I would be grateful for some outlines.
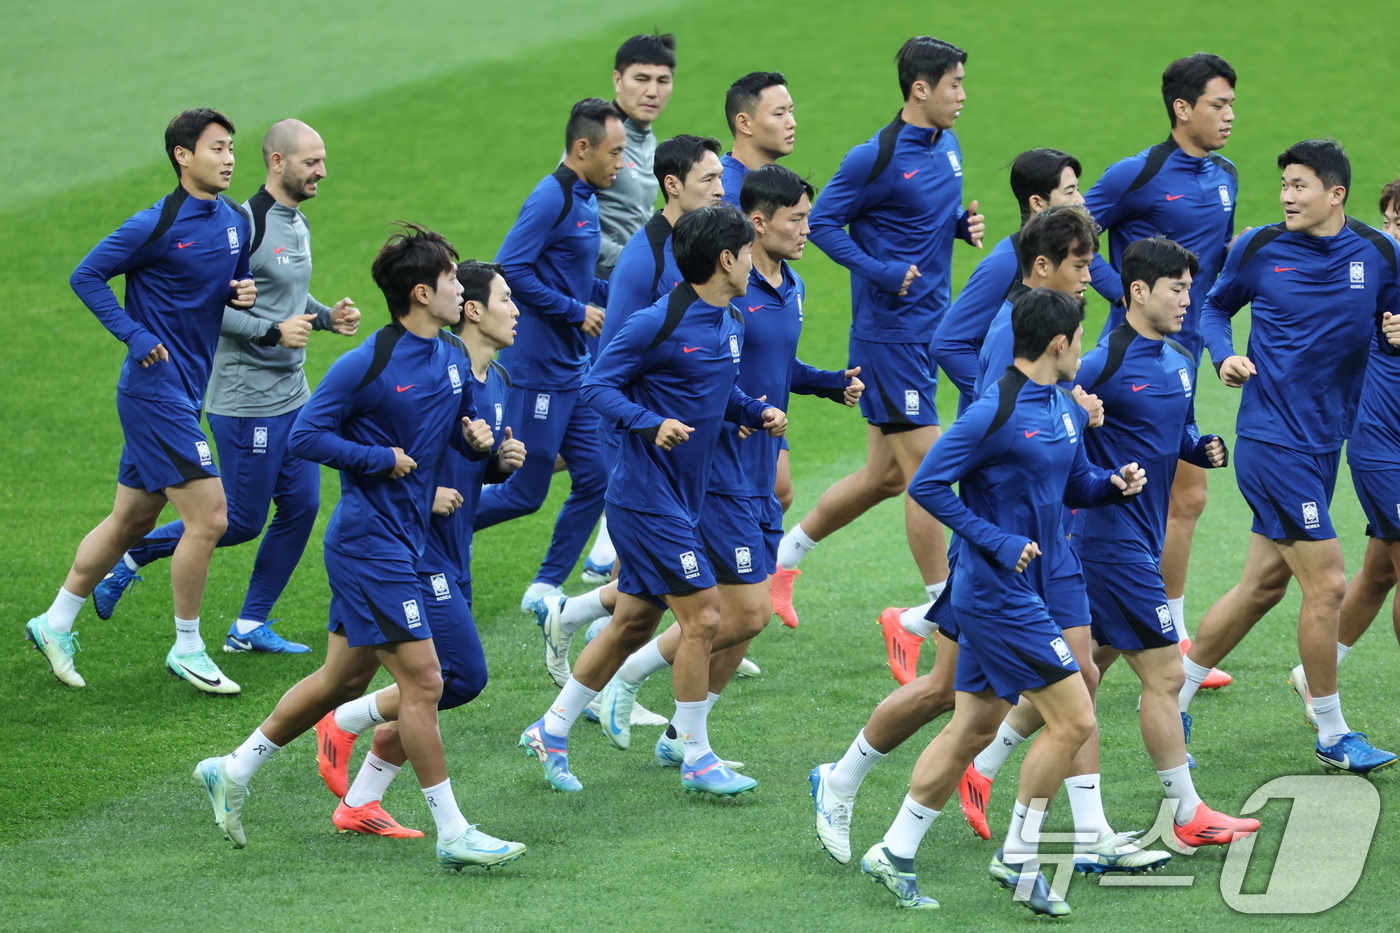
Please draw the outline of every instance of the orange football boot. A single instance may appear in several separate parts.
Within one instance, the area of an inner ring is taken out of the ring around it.
[[[1173,825],[1177,840],[1185,846],[1198,847],[1209,845],[1227,845],[1258,830],[1260,825],[1258,820],[1250,818],[1236,818],[1214,811],[1203,802],[1198,806],[1190,822],[1185,825]]]
[[[882,611],[878,620],[886,644],[889,667],[893,677],[902,687],[918,677],[917,666],[920,649],[924,638],[905,631],[900,620],[903,609],[890,607]]]
[[[348,770],[352,750],[358,736],[344,731],[336,723],[333,710],[324,716],[315,726],[318,768],[328,789],[338,798],[343,798],[348,792],[349,783]]]
[[[771,600],[774,613],[778,615],[782,624],[790,628],[798,628],[799,620],[792,603],[794,580],[802,574],[799,569],[788,570],[778,566],[773,576],[770,589]]]
[[[333,822],[340,833],[351,832],[384,836],[392,838],[416,838],[423,837],[424,833],[415,829],[402,826],[382,808],[380,801],[372,801],[359,807],[350,807],[342,800],[333,815]]]

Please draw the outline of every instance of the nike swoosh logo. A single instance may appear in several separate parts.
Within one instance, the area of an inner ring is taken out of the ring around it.
[[[903,173],[905,179],[910,179],[921,170],[917,169],[910,172]]]
[[[756,306],[748,306],[747,310],[751,313],[755,312],[761,309],[765,306],[761,304],[762,305]]]
[[[1276,266],[1274,270],[1277,273],[1289,271],[1296,271],[1296,267],[1282,267]]]
[[[614,706],[609,712],[609,717],[610,721],[609,726],[613,735],[620,735],[621,731],[616,722],[616,707]]]
[[[408,390],[408,389],[412,388],[417,384],[411,384],[408,386],[400,386],[396,385],[396,390],[401,393]]]
[[[1166,195],[1166,201],[1173,201],[1184,197],[1184,195]]]
[[[177,249],[183,249],[193,244],[197,241],[191,241],[187,243],[181,243],[177,242]]]
[[[1024,431],[1024,436],[1028,439],[1037,435],[1042,432],[1039,430],[1035,431]]]
[[[688,353],[697,351],[703,348],[697,347],[692,348],[683,346],[683,352]]]
[[[576,223],[576,227],[581,228],[586,227],[589,221],[580,221]]]
[[[1137,392],[1149,387],[1150,384],[1137,385],[1132,385],[1132,391]]]
[[[287,249],[287,247],[283,247],[274,249],[274,254],[279,254]]]
[[[1078,789],[1086,790],[1090,790],[1095,789],[1097,785],[1079,785]]]
[[[250,641],[241,640],[230,635],[229,639],[235,646],[243,650],[251,650],[252,647]]]
[[[505,853],[510,849],[504,845],[496,849],[476,849],[475,851],[481,852],[487,854],[501,854]]]
[[[178,664],[182,670],[188,674],[201,682],[211,686],[217,686],[222,683],[221,679],[215,679],[211,680],[204,677],[189,668],[182,663]]]

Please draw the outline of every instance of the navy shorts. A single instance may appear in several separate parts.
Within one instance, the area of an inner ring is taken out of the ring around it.
[[[412,562],[404,560],[378,560],[346,556],[327,546],[324,550],[324,560],[331,591],[328,630],[344,635],[352,648],[432,638],[432,630],[425,612],[421,582]]]
[[[1340,459],[1340,450],[1322,454],[1308,454],[1265,442],[1239,437],[1233,452],[1237,485],[1254,515],[1252,531],[1273,540],[1327,540],[1337,538],[1329,515]]]
[[[484,654],[472,613],[470,580],[460,584],[447,573],[420,573],[420,581],[424,611],[430,627],[443,678],[443,690],[438,706],[439,710],[451,709],[469,702],[481,693],[487,682],[487,669]]]
[[[1352,468],[1353,486],[1367,520],[1366,535],[1388,541],[1400,541],[1400,470],[1369,471]]]
[[[955,691],[975,693],[990,690],[1014,705],[1020,693],[1050,685],[1080,670],[1060,628],[1047,611],[1028,610],[1015,619],[1004,615],[993,616],[955,609],[959,631],[958,642],[960,648],[955,675]]]
[[[936,625],[943,637],[956,642],[959,637],[959,631],[957,623],[957,614],[952,605],[952,596],[953,582],[955,574],[950,573],[944,590],[925,616],[926,620]]]
[[[171,401],[135,398],[119,392],[117,396],[117,409],[124,435],[124,444],[120,460],[118,481],[121,485],[154,493],[186,481],[220,476],[210,445],[200,425],[200,412]]]
[[[715,574],[697,528],[686,519],[677,516],[642,513],[607,503],[606,510],[608,530],[620,562],[617,590],[649,601],[658,607],[666,608],[663,595],[683,596],[716,586]]]
[[[849,368],[861,367],[859,378],[866,386],[859,403],[861,412],[868,422],[887,433],[940,424],[936,405],[937,371],[929,351],[929,344],[890,344],[870,342],[851,337],[849,348]]]
[[[1060,563],[1050,577],[1048,583],[1047,610],[1061,630],[1091,624],[1090,602],[1086,590],[1085,573],[1077,553],[1065,542],[1062,547]]]
[[[1159,567],[1149,563],[1130,563],[1116,564],[1091,561],[1085,563],[1094,641],[1126,652],[1176,645],[1178,639],[1169,608]]]
[[[708,493],[701,514],[700,537],[705,547],[717,583],[737,585],[763,583],[776,569],[777,548],[783,534],[781,507],[774,496],[754,497],[739,497]]]

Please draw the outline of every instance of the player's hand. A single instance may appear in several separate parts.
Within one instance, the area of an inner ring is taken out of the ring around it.
[[[281,335],[277,345],[292,349],[301,349],[307,345],[316,315],[312,314],[302,314],[291,317],[278,325]]]
[[[764,428],[770,437],[780,437],[785,434],[788,422],[786,415],[783,411],[774,407],[768,407],[763,413]]]
[[[1013,569],[1018,573],[1023,573],[1025,569],[1033,559],[1041,555],[1041,551],[1037,543],[1030,541],[1024,547],[1020,557]]]
[[[1210,466],[1216,468],[1224,466],[1226,461],[1226,450],[1224,442],[1221,438],[1217,437],[1210,440],[1204,448],[1204,452]]]
[[[1253,363],[1246,356],[1235,355],[1226,358],[1219,370],[1219,377],[1226,386],[1236,388],[1242,387],[1252,376],[1257,374],[1257,370]]]
[[[157,344],[155,348],[144,358],[141,361],[141,365],[144,369],[157,362],[164,362],[170,359],[168,351],[164,348],[163,344]]]
[[[256,288],[254,280],[249,279],[231,281],[230,286],[234,296],[229,300],[230,305],[236,308],[246,310],[254,305],[256,298]]]
[[[982,249],[985,228],[985,217],[978,210],[978,203],[975,199],[969,205],[967,218],[969,241],[975,248]]]
[[[1134,496],[1140,493],[1145,486],[1147,481],[1146,472],[1134,461],[1126,465],[1117,472],[1111,475],[1111,481],[1121,492],[1124,497]]]
[[[522,466],[526,458],[526,448],[522,441],[512,438],[512,430],[508,425],[504,430],[504,437],[498,452],[498,468],[503,472],[508,473],[513,472]]]
[[[922,277],[916,265],[911,264],[906,273],[900,289],[897,293],[898,296],[906,296],[915,278]]]
[[[464,499],[460,493],[455,489],[447,487],[437,487],[434,502],[431,510],[432,514],[444,516],[450,515],[463,504]]]
[[[1400,315],[1385,312],[1383,315],[1382,326],[1383,333],[1388,342],[1394,347],[1400,348]]]
[[[1076,384],[1072,393],[1074,400],[1085,409],[1089,416],[1088,427],[1094,428],[1101,427],[1104,423],[1105,417],[1103,404],[1097,395],[1090,394],[1080,386]]]
[[[417,463],[400,448],[394,447],[390,449],[394,452],[396,458],[396,462],[390,473],[390,478],[395,479],[401,478],[416,469]]]
[[[670,451],[679,444],[689,440],[689,436],[695,429],[675,419],[667,419],[663,421],[656,431],[655,445],[665,450]]]
[[[1254,228],[1252,227],[1246,227],[1235,235],[1231,240],[1227,250],[1232,249],[1240,237]]]
[[[600,335],[605,318],[605,309],[591,303],[586,306],[584,320],[578,325],[585,335],[591,337],[596,337]]]
[[[489,452],[494,444],[494,435],[490,427],[484,419],[478,419],[474,421],[464,417],[462,423],[463,436],[467,443],[475,450],[481,452]]]
[[[336,333],[347,336],[353,336],[357,331],[362,314],[354,304],[353,300],[347,297],[337,302],[330,312],[331,329]]]
[[[865,386],[857,377],[862,368],[858,366],[851,369],[844,371],[843,375],[847,380],[843,399],[843,403],[848,407],[856,407],[863,393]]]

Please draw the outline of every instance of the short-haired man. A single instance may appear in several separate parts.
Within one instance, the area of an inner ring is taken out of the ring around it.
[[[895,58],[905,105],[892,123],[848,154],[812,215],[812,240],[829,256],[851,271],[853,322],[848,366],[860,368],[867,390],[860,405],[869,424],[867,465],[828,489],[814,509],[782,539],[773,586],[774,610],[788,625],[798,624],[791,591],[801,559],[823,539],[882,501],[901,494],[939,433],[936,405],[936,369],[929,350],[934,331],[949,302],[953,238],[960,237],[980,248],[984,224],[975,203],[963,210],[961,154],[952,130],[966,97],[963,87],[965,51],[931,36],[907,41]],[[946,542],[941,526],[910,500],[905,508],[907,539],[930,599],[936,598],[947,578]]]
[[[723,154],[722,162],[726,175],[724,200],[740,209],[740,193],[744,179],[748,173],[791,154],[794,147],[796,123],[793,100],[787,87],[785,76],[779,72],[752,72],[736,80],[727,91],[725,101],[725,118],[734,141],[732,152]]]
[[[1184,662],[1186,681],[1180,696],[1180,712],[1185,712],[1205,676],[1285,594],[1289,578],[1296,577],[1303,592],[1297,639],[1318,728],[1316,756],[1323,765],[1362,774],[1394,763],[1396,755],[1372,747],[1361,733],[1350,731],[1343,716],[1337,684],[1339,610],[1346,588],[1342,553],[1328,513],[1342,446],[1352,431],[1369,354],[1394,353],[1379,325],[1383,315],[1400,313],[1400,248],[1394,239],[1344,214],[1351,166],[1341,145],[1331,140],[1304,140],[1278,156],[1284,221],[1242,233],[1206,302],[1201,329],[1222,382],[1243,390],[1237,422],[1235,481],[1255,517],[1241,581],[1210,609]],[[1247,303],[1252,307],[1248,356],[1235,353],[1230,318]]]
[[[706,722],[711,645],[721,620],[715,574],[697,527],[718,439],[725,420],[780,436],[787,427],[783,411],[744,394],[736,384],[742,352],[743,325],[730,304],[748,288],[753,227],[728,205],[695,210],[678,220],[673,236],[674,257],[686,282],[657,304],[634,314],[604,350],[585,383],[585,399],[626,436],[608,486],[609,525],[621,559],[617,603],[611,624],[584,649],[569,680],[544,716],[524,730],[519,743],[542,762],[546,779],[559,791],[580,791],[583,786],[568,768],[567,736],[574,722],[631,653],[648,641],[666,608],[672,609],[681,627],[672,676],[677,704],[673,722],[684,743],[683,788],[725,797],[749,792],[758,783],[723,766],[709,747]]]
[[[535,186],[496,255],[519,309],[518,340],[500,356],[515,385],[506,419],[530,452],[529,460],[506,481],[484,491],[474,525],[479,530],[537,511],[547,498],[557,457],[562,455],[570,474],[571,490],[557,518],[547,555],[522,599],[521,610],[531,613],[535,600],[560,593],[603,511],[603,496],[607,485],[597,413],[579,402],[579,394],[590,360],[585,338],[598,336],[604,323],[608,283],[594,275],[601,241],[596,192],[611,185],[623,166],[626,137],[622,113],[610,102],[591,97],[573,106],[566,130],[566,156],[559,167]]]
[[[1053,800],[1077,750],[1095,730],[1094,706],[1074,658],[1048,608],[1058,552],[1071,548],[1060,527],[1064,502],[1086,505],[1125,500],[1141,491],[1146,478],[1135,462],[1111,472],[1090,465],[1081,442],[1088,415],[1058,384],[1073,377],[1078,369],[1083,304],[1063,291],[1039,287],[1020,296],[1012,322],[1015,360],[990,392],[978,399],[931,450],[910,487],[910,495],[956,532],[954,578],[949,591],[960,631],[954,716],[920,758],[903,804],[887,834],[862,858],[861,869],[883,883],[907,909],[936,907],[938,902],[919,894],[912,863],[920,841],[956,787],[964,767],[992,735],[1019,693],[1040,708],[1047,726],[1022,763],[1019,794],[1006,841],[990,864],[992,879],[1017,892],[1022,904],[1037,914],[1064,916],[1069,906],[1051,892],[1038,869],[1037,844],[1049,801]]]
[[[1217,152],[1228,143],[1234,118],[1236,72],[1221,56],[1202,52],[1173,61],[1163,72],[1161,90],[1171,129],[1167,140],[1111,165],[1085,196],[1086,206],[1101,228],[1109,229],[1109,255],[1114,268],[1121,270],[1123,253],[1130,244],[1146,237],[1165,236],[1197,255],[1200,267],[1192,289],[1193,306],[1201,309],[1223,266],[1232,237],[1238,187],[1236,167]],[[1162,568],[1169,606],[1183,652],[1191,643],[1185,626],[1184,597],[1192,536],[1207,498],[1207,474],[1196,464],[1182,463],[1177,470],[1167,526]],[[1198,314],[1191,314],[1176,339],[1192,353],[1199,365],[1203,343]],[[1227,686],[1233,678],[1224,672],[1214,670],[1204,686],[1210,689]],[[1105,334],[1123,323],[1124,305],[1111,307]]]
[[[257,292],[249,265],[250,231],[246,215],[221,193],[228,189],[234,165],[232,121],[216,110],[201,108],[178,113],[165,130],[165,149],[178,178],[175,190],[151,207],[135,215],[97,245],[76,268],[69,281],[78,297],[128,350],[117,386],[117,409],[125,437],[112,513],[82,540],[66,579],[49,610],[26,623],[25,636],[42,653],[59,682],[79,688],[86,684],[72,662],[78,645],[71,627],[88,596],[127,550],[153,529],[167,501],[185,522],[170,565],[177,641],[165,658],[166,669],[205,693],[236,694],[240,688],[210,660],[199,632],[200,608],[212,553],[227,527],[225,495],[218,471],[199,421],[225,307],[250,308]],[[125,275],[126,308],[120,306],[108,282]]]
[[[322,329],[353,337],[361,314],[348,297],[329,307],[315,300],[309,289],[312,266],[310,231],[299,205],[317,195],[319,182],[326,177],[324,143],[318,133],[297,119],[275,122],[262,141],[267,181],[243,207],[251,219],[251,266],[259,298],[252,310],[226,309],[205,404],[224,476],[228,478],[228,529],[217,545],[222,548],[250,541],[263,532],[270,506],[276,503],[276,513],[260,545],[242,609],[226,633],[225,652],[306,653],[309,647],[285,639],[266,623],[302,555],[319,511],[320,473],[315,463],[290,455],[286,441],[310,390],[303,369],[308,332]],[[179,519],[158,528],[127,552],[93,592],[99,617],[109,619],[117,602],[143,566],[172,555],[185,528]]]
[[[337,705],[360,695],[382,664],[399,685],[399,735],[437,825],[437,859],[443,867],[459,870],[469,864],[490,866],[518,858],[526,847],[493,838],[467,823],[457,806],[447,774],[436,712],[444,684],[416,568],[424,547],[437,488],[434,466],[449,446],[469,459],[484,459],[494,440],[486,421],[474,419],[473,390],[463,371],[468,363],[459,340],[440,339],[443,330],[460,320],[462,288],[456,277],[456,251],[438,233],[407,224],[376,255],[371,273],[384,294],[393,321],[335,362],[299,416],[290,441],[294,453],[340,470],[342,494],[326,531],[325,562],[332,593],[326,659],[321,668],[290,689],[263,723],[230,755],[202,760],[193,773],[209,796],[217,825],[237,849],[247,845],[241,817],[250,779],[276,751],[312,727]]]

